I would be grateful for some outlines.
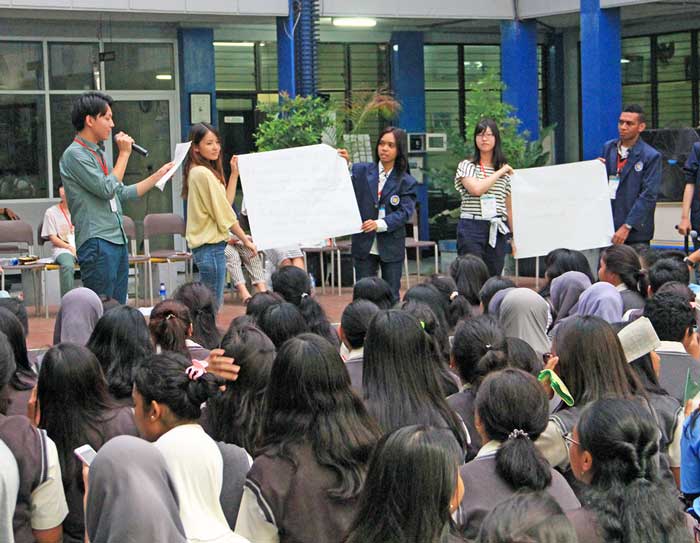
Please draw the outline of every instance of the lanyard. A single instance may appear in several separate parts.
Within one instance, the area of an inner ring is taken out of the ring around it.
[[[81,141],[77,138],[75,138],[74,141],[83,147],[89,150],[96,158],[105,176],[109,174],[106,163],[102,157],[95,151]]]
[[[625,166],[629,157],[629,150],[627,156],[624,160],[620,160],[621,158],[620,152],[618,148],[617,155],[617,173],[618,177],[621,171]]]
[[[485,169],[483,165],[483,161],[482,163],[481,160],[479,164],[482,175],[482,179],[484,179],[486,178]]]
[[[74,228],[70,219],[66,213],[63,209],[59,203],[59,206],[58,206],[62,213],[68,225],[71,232],[73,232],[73,230]]]

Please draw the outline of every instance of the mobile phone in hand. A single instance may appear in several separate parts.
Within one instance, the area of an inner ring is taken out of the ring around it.
[[[95,450],[88,444],[86,444],[74,450],[74,454],[81,460],[84,465],[90,466],[97,454]]]

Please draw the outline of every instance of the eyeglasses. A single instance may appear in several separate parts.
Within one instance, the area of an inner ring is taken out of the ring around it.
[[[484,139],[488,139],[495,138],[495,136],[493,133],[489,133],[483,132],[477,135],[477,137]]]
[[[580,446],[581,445],[579,441],[576,440],[568,434],[563,436],[563,439],[570,444],[574,444],[578,446]]]

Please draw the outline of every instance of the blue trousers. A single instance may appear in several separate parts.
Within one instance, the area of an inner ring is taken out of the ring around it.
[[[225,252],[226,242],[224,241],[214,244],[205,244],[192,250],[194,261],[199,270],[200,277],[200,281],[210,289],[214,295],[217,305],[219,308],[223,305],[226,268],[226,259]]]
[[[382,277],[391,287],[395,304],[400,298],[399,292],[401,284],[403,261],[389,262],[383,262],[378,255],[369,254],[367,257],[362,258],[354,257],[354,264],[356,280],[372,276],[377,276],[379,268],[381,265]]]
[[[127,298],[129,265],[127,245],[122,244],[116,244],[100,238],[90,238],[77,249],[77,257],[80,268],[83,285],[97,293],[114,299],[125,305]]]
[[[465,219],[459,219],[457,230],[457,243],[458,255],[472,254],[481,258],[487,266],[490,276],[500,275],[503,270],[507,245],[506,237],[500,233],[497,235],[495,248],[489,245],[489,238],[490,222],[485,220]]]

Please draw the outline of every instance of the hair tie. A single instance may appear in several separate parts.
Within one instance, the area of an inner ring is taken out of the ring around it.
[[[421,320],[420,319],[419,323],[422,329],[425,330],[426,326],[426,325],[425,321]]]
[[[486,344],[485,347],[486,350],[489,351],[493,349],[491,348],[493,348],[491,344]]]
[[[300,297],[302,298],[300,299],[303,299],[309,296],[309,294],[305,292],[303,292]]]
[[[165,320],[170,320],[170,319],[175,317],[176,316],[172,313],[169,313],[165,316]]]
[[[459,292],[457,291],[453,291],[450,295],[449,299],[452,301],[457,297],[459,296]]]
[[[207,373],[208,362],[206,360],[202,360],[192,359],[192,365],[188,367],[185,371],[189,378],[194,381],[198,380],[201,376]]]
[[[528,434],[524,431],[520,429],[514,429],[508,436],[508,440],[522,438],[530,439],[529,438]]]

